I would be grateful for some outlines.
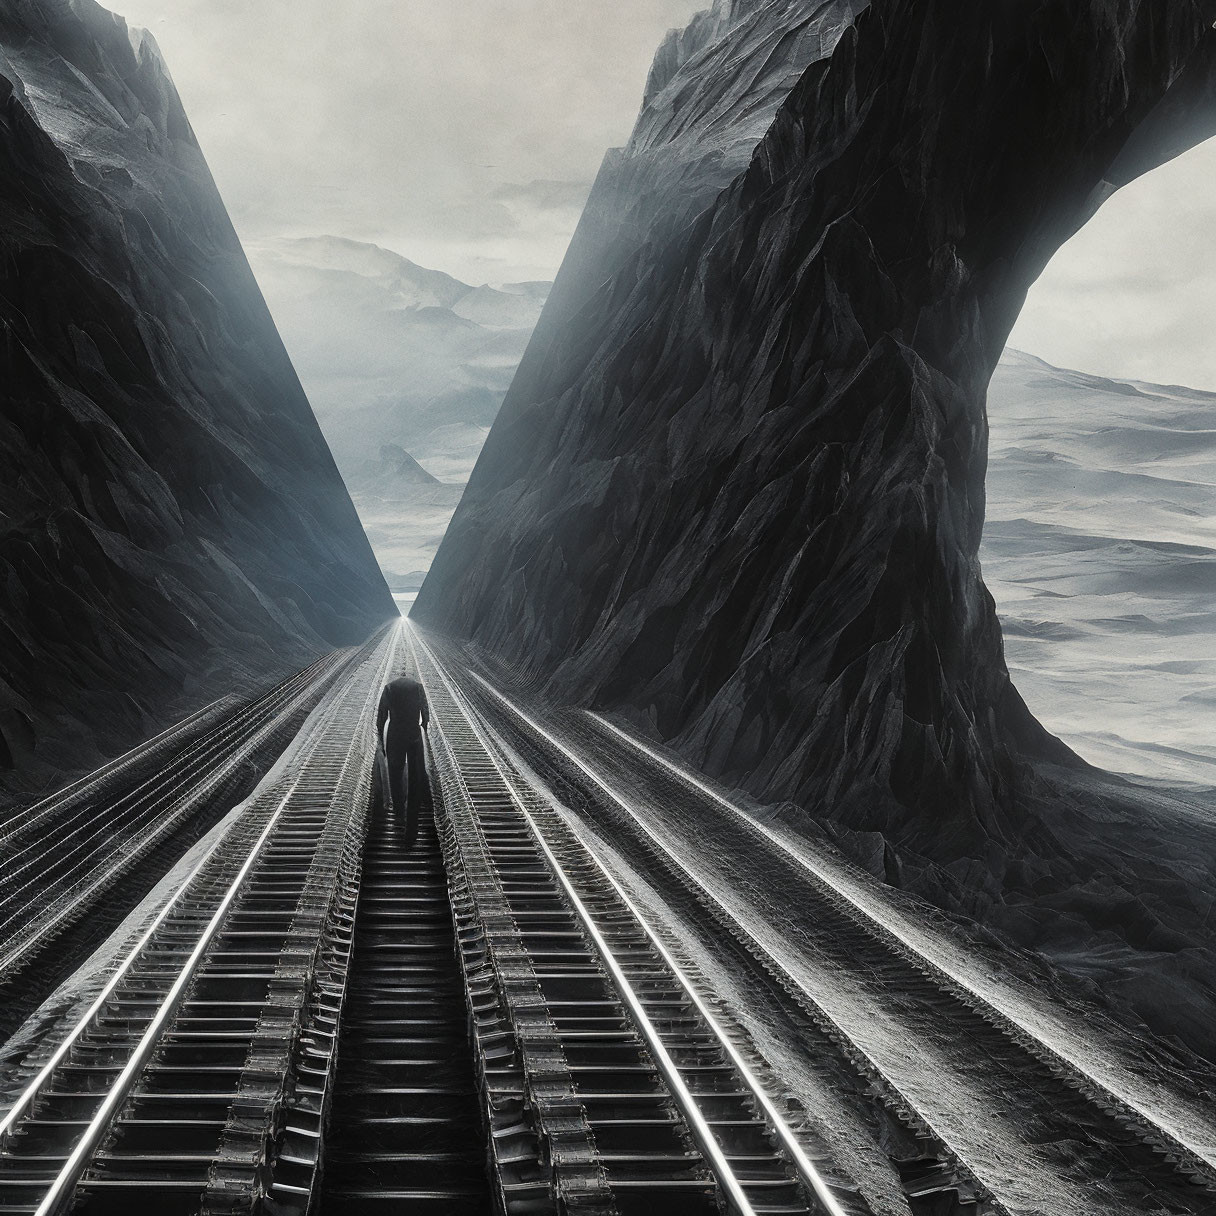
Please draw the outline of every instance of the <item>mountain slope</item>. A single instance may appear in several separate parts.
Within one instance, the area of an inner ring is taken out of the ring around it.
[[[360,641],[394,609],[351,504],[271,320],[155,44],[89,0],[16,0],[0,9],[0,575],[7,592],[0,603],[0,724],[4,790],[14,791],[57,780],[135,742],[211,697],[279,674],[329,647]]]
[[[608,151],[536,329],[504,405],[507,420],[530,407],[539,392],[551,359],[562,359],[572,317],[649,242],[656,251],[704,210],[746,165],[777,110],[809,64],[828,57],[851,18],[865,7],[865,0],[716,0],[685,29],[671,31],[658,51],[647,82],[640,115],[626,147]]]
[[[1015,20],[979,8],[963,22],[894,0],[872,6],[828,60],[808,68],[744,173],[690,229],[646,249],[575,315],[531,396],[504,407],[417,606],[422,619],[442,620],[605,706],[632,705],[716,772],[742,777],[765,799],[831,800],[839,815],[867,828],[901,825],[918,838],[948,822],[976,840],[1003,827],[1016,754],[1068,759],[1024,709],[1003,668],[998,623],[975,561],[983,519],[984,391],[1029,281],[1120,175],[1149,165],[1124,165],[1156,103],[1182,101],[1189,67],[1206,72],[1198,6],[1185,5],[1167,23],[1175,42],[1161,42],[1148,17],[1117,29],[1097,4]],[[1029,123],[1051,134],[1030,162],[1009,152]],[[1088,81],[1095,76],[1138,100],[1120,103]],[[972,60],[973,38],[995,49],[981,64]]]

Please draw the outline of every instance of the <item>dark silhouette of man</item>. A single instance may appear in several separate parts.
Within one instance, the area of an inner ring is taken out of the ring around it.
[[[419,804],[424,792],[429,793],[423,743],[423,732],[429,725],[429,709],[422,686],[417,680],[407,677],[398,677],[386,685],[380,698],[377,717],[377,738],[384,744],[389,775],[392,805],[398,815],[404,815],[409,829],[416,825]]]

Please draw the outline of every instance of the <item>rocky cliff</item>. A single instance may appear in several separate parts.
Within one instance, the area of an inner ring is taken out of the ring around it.
[[[394,608],[339,476],[258,290],[165,67],[150,37],[88,0],[6,0],[0,7],[0,430],[0,760],[5,793],[39,787],[126,747],[210,698],[270,678],[332,646],[359,641]]]
[[[1031,6],[875,0],[824,58],[805,69],[743,171],[694,221],[672,234],[653,224],[651,238],[565,322],[512,390],[417,604],[417,616],[532,670],[556,696],[627,714],[719,778],[833,824],[880,873],[992,919],[1027,942],[1091,950],[1095,928],[1135,951],[1189,951],[1205,940],[1193,903],[1204,877],[1191,871],[1199,825],[1111,786],[1095,793],[1083,765],[1032,718],[1007,676],[996,614],[977,560],[984,515],[987,386],[1026,291],[1056,249],[1121,185],[1216,130],[1216,3],[1056,0]],[[1203,1034],[1194,1005],[1176,1015]]]
[[[644,242],[657,252],[706,208],[745,167],[780,106],[807,66],[828,56],[855,14],[865,7],[864,0],[717,0],[685,29],[672,31],[659,49],[647,82],[640,115],[626,147],[608,151],[548,300],[503,406],[506,419],[529,409],[543,389],[551,360],[562,358],[572,331],[571,320],[606,282],[628,265]]]

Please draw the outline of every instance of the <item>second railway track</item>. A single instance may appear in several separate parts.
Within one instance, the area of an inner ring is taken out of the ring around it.
[[[0,1018],[0,1027],[11,1030],[14,1016],[23,1013],[129,910],[180,853],[253,785],[257,772],[285,747],[307,713],[351,657],[351,652],[335,652],[215,721],[209,711],[191,720],[137,752],[129,766],[118,764],[58,795],[12,815],[0,828]],[[123,782],[127,767],[133,775]]]
[[[436,758],[445,807],[450,869],[458,869],[463,893],[456,912],[471,973],[488,963],[499,990],[482,992],[480,1040],[498,1049],[482,1058],[485,1091],[514,1096],[509,1112],[532,1111],[532,1154],[519,1133],[501,1191],[506,1211],[579,1210],[625,1213],[734,1213],[839,1214],[847,1211],[689,983],[601,864],[540,801],[520,796],[521,782],[423,642],[410,638],[440,732]]]
[[[477,709],[505,736],[507,753],[527,758],[529,781],[571,806],[646,880],[700,946],[743,983],[755,983],[754,963],[760,963],[774,1002],[791,1002],[816,1023],[825,1045],[858,1073],[862,1084],[940,1158],[908,1163],[909,1198],[956,1187],[960,1178],[999,1211],[1215,1213],[1211,1165],[1027,1035],[974,994],[965,992],[789,859],[763,850],[763,833],[636,751],[613,750],[608,732],[570,728],[578,751],[478,676],[471,678],[447,652],[437,657]],[[713,850],[688,846],[704,840]]]

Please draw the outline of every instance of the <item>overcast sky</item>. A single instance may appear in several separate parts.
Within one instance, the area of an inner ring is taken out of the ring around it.
[[[1216,390],[1216,141],[1210,141],[1120,190],[1056,256],[1033,289],[1010,342],[1057,365],[1101,374]]]
[[[408,257],[478,283],[553,277],[606,148],[624,143],[636,117],[649,64],[665,31],[686,21],[709,0],[283,0],[108,0],[132,24],[144,26],[157,38],[239,232],[245,239],[328,233],[381,243]]]
[[[374,242],[475,283],[553,277],[605,149],[623,143],[636,115],[648,66],[666,28],[684,23],[709,0],[245,0],[116,0],[130,22],[151,28],[161,45],[239,232],[247,239],[328,233]],[[1216,144],[1209,144],[1120,192],[1057,257],[1033,292],[1012,342],[1057,364],[1095,372],[1216,389]]]

